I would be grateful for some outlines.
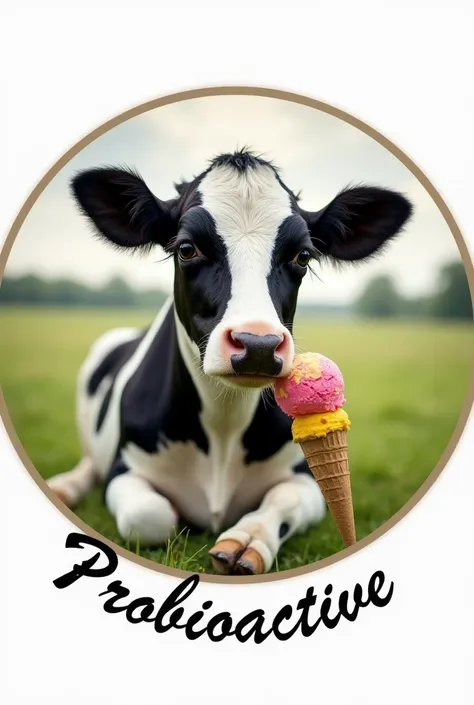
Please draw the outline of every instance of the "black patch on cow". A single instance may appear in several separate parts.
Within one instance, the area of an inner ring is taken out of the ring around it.
[[[109,406],[112,394],[113,388],[113,384],[111,384],[104,397],[97,417],[96,424],[96,433],[99,432],[105,419]]]
[[[285,444],[292,440],[291,426],[292,422],[290,418],[280,410],[275,401],[271,392],[266,390],[265,399],[261,398],[257,407],[253,420],[245,432],[242,441],[246,452],[244,460],[246,464],[264,461],[276,454]]]
[[[174,245],[175,250],[180,242],[187,241],[193,242],[201,252],[206,259],[218,262],[227,257],[227,251],[224,242],[217,234],[215,221],[211,214],[200,205],[195,205],[184,213],[180,221],[180,227],[178,236]]]
[[[279,530],[279,538],[282,539],[287,535],[290,529],[290,525],[286,522],[284,522],[280,525]]]
[[[203,452],[208,453],[209,443],[200,423],[201,402],[190,375],[182,358],[179,350],[174,319],[174,312],[171,307],[139,366],[125,386],[121,402],[121,419],[122,433],[120,445],[124,446],[128,443],[133,443],[148,453],[156,453],[158,440],[162,443],[193,441]]]
[[[274,245],[272,265],[275,267],[291,262],[301,250],[307,249],[313,257],[317,257],[318,253],[313,244],[307,224],[300,215],[294,214],[287,217],[279,226]]]
[[[118,454],[113,462],[105,481],[103,489],[103,493],[102,498],[105,503],[106,492],[108,487],[113,480],[117,477],[130,471],[129,469],[119,454]]]
[[[312,473],[306,460],[302,459],[300,462],[295,465],[292,469],[295,474],[306,474],[312,476],[310,477],[314,477]]]
[[[224,315],[231,293],[231,278],[226,247],[223,240],[217,235],[214,219],[203,207],[193,207],[184,214],[181,220],[179,233],[173,246],[175,250],[175,266],[174,297],[177,314],[190,338],[198,344],[202,363],[208,338]],[[201,253],[199,257],[186,262],[179,262],[179,245],[183,242],[192,242]]]
[[[307,249],[312,256],[316,256],[315,249],[311,241],[310,235],[305,221],[299,215],[291,215],[285,219],[279,228],[275,242],[273,253],[271,270],[267,278],[269,293],[281,322],[291,331],[297,303],[298,292],[303,278],[308,269],[301,267],[293,261],[301,250]]]
[[[89,396],[93,396],[96,392],[101,383],[106,376],[115,377],[120,369],[135,351],[147,331],[144,331],[138,334],[136,338],[125,342],[118,345],[103,358],[90,377],[87,384],[87,392]]]

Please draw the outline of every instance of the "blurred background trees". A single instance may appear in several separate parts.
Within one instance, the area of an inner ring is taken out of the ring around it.
[[[166,297],[165,293],[158,289],[154,290],[136,291],[126,281],[119,277],[114,277],[105,285],[95,289],[69,279],[47,280],[34,275],[27,275],[19,277],[5,277],[1,283],[0,292],[0,304],[5,305],[12,304],[34,306],[83,307],[160,308]]]
[[[380,275],[371,280],[354,303],[346,306],[326,304],[317,304],[302,302],[299,306],[300,315],[323,315],[328,317],[355,316],[374,318],[418,318],[473,319],[473,308],[466,274],[462,262],[450,262],[441,269],[434,293],[426,297],[410,298],[402,296],[389,275]],[[135,290],[123,279],[117,276],[101,287],[93,288],[81,283],[67,279],[47,280],[33,274],[17,277],[4,277],[0,287],[0,305],[9,305],[75,307],[110,307],[156,309],[161,307],[167,295],[160,289]]]
[[[357,311],[362,315],[368,317],[390,317],[400,315],[403,304],[403,301],[399,294],[391,277],[382,275],[376,277],[370,281],[362,293],[357,302]]]
[[[397,316],[407,318],[416,318],[473,319],[473,307],[466,273],[462,262],[453,262],[445,265],[441,270],[435,291],[432,295],[418,298],[408,298],[401,296],[397,290],[393,281],[390,276],[379,276],[370,281],[356,302],[355,309],[360,316],[367,317],[385,318]]]
[[[441,282],[439,292],[431,299],[432,313],[435,317],[445,318],[471,318],[473,315],[473,305],[471,299],[468,282],[464,267],[462,263],[452,263],[445,266],[441,272]]]

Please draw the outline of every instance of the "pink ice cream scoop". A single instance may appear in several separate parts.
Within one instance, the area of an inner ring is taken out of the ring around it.
[[[303,353],[295,357],[291,373],[288,377],[277,380],[274,386],[275,398],[281,409],[289,416],[293,418],[303,415],[334,411],[345,405],[343,376],[337,365],[331,360],[317,353]]]

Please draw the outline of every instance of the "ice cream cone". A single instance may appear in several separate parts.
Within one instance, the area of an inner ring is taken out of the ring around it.
[[[347,447],[347,431],[351,425],[348,415],[342,407],[345,402],[343,376],[336,364],[328,358],[315,353],[304,353],[295,357],[290,375],[274,383],[275,398],[281,409],[292,418],[292,433],[294,442],[300,444],[312,473],[318,483],[330,511],[340,532],[345,545],[350,546],[356,542],[356,538]]]
[[[350,476],[348,464],[347,439],[347,429],[341,429],[329,433],[325,436],[301,441],[300,444],[312,473],[318,483],[330,511],[334,519],[346,547],[354,544],[356,539]]]

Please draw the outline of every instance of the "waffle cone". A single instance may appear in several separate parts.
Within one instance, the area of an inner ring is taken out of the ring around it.
[[[347,430],[341,429],[332,432],[323,437],[299,441],[311,471],[318,483],[330,511],[346,546],[353,545],[356,541],[350,476],[348,464],[347,439]]]

